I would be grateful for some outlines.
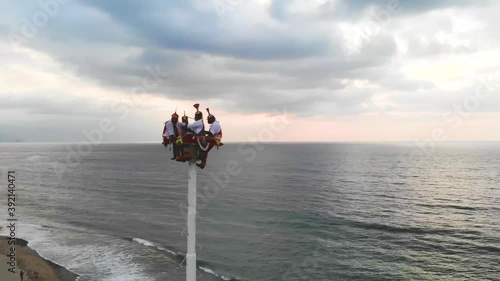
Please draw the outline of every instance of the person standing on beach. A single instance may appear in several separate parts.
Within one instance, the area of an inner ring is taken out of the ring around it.
[[[23,281],[24,273],[24,271],[20,271],[20,275],[21,281]]]

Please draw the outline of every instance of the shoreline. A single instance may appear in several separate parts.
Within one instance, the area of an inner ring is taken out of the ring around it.
[[[11,278],[13,275],[18,278],[19,270],[20,269],[24,270],[28,278],[33,281],[76,281],[79,276],[64,267],[42,257],[41,257],[37,251],[29,247],[29,242],[23,239],[16,238],[16,260],[17,262],[15,275],[8,271],[0,272],[0,279],[7,278]],[[4,258],[9,254],[11,245],[8,245],[8,237],[4,236],[0,236],[0,255]],[[39,271],[39,278],[35,279],[34,271]]]

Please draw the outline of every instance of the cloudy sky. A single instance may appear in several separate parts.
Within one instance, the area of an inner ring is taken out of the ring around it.
[[[443,140],[500,140],[500,70],[499,1],[431,0],[368,1],[358,0],[119,0],[51,0],[29,1],[4,0],[0,14],[0,141],[78,142],[101,130],[103,142],[128,142],[159,141],[163,124],[175,109],[193,115],[193,103],[200,103],[203,108],[210,107],[223,126],[225,141],[263,140],[268,141],[420,141],[433,138]]]

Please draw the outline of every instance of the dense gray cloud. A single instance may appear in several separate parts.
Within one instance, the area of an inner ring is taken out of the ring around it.
[[[368,1],[362,0],[342,0],[338,1],[328,0],[322,5],[321,9],[323,13],[332,16],[350,19],[362,16],[366,11],[372,8],[379,9],[383,9],[390,6],[395,7],[403,14],[413,14],[424,13],[430,11],[448,8],[473,6],[482,5],[486,5],[492,2],[492,0],[479,0],[475,1],[463,0],[421,0],[417,1],[413,0],[372,0]],[[283,17],[287,2],[292,2],[288,0],[281,0],[279,1],[275,1],[274,10],[274,14]]]
[[[258,27],[258,40],[250,34],[245,33],[256,29],[244,30],[239,34],[230,33],[211,6],[206,9],[196,8],[194,1],[155,1],[139,2],[131,0],[120,1],[120,5],[116,5],[116,1],[97,1],[82,1],[82,3],[95,7],[104,12],[115,21],[126,27],[128,31],[136,35],[139,40],[149,47],[168,48],[186,51],[190,51],[255,59],[293,58],[297,57],[312,56],[327,52],[330,47],[327,39],[318,34],[304,34],[300,36],[290,33],[284,33],[282,29],[263,25]]]
[[[45,53],[58,62],[69,72],[73,72],[103,87],[129,93],[142,84],[150,69],[158,67],[166,75],[161,83],[147,92],[152,94],[166,96],[173,99],[196,100],[216,99],[225,110],[248,113],[267,112],[286,107],[289,112],[304,116],[324,116],[353,115],[374,111],[414,109],[418,107],[435,110],[445,109],[447,105],[429,107],[424,103],[417,103],[418,97],[435,95],[439,90],[433,82],[409,77],[402,71],[404,57],[424,59],[446,54],[475,54],[482,47],[468,31],[461,32],[467,40],[457,42],[446,38],[458,31],[449,15],[431,15],[428,22],[416,22],[415,17],[444,9],[467,9],[489,5],[492,1],[474,1],[430,0],[420,1],[400,0],[401,13],[396,15],[376,32],[364,34],[351,53],[345,53],[345,39],[353,34],[345,25],[363,26],[374,10],[387,8],[388,1],[370,1],[354,0],[324,1],[311,10],[298,11],[291,8],[299,2],[291,0],[274,0],[265,8],[258,8],[254,2],[244,1],[228,10],[226,19],[222,20],[214,7],[214,2],[198,0],[148,1],[75,0],[63,5],[34,36],[21,45]],[[107,116],[102,104],[65,96],[62,91],[55,99],[44,91],[21,94],[0,106],[40,115]],[[7,1],[0,15],[0,34],[8,40],[14,32],[19,34],[36,13],[42,10],[37,2]],[[391,98],[393,106],[376,107],[373,100],[378,94],[399,93]],[[451,93],[444,98],[443,103],[452,102]],[[434,29],[438,29],[444,39],[438,38]],[[6,54],[5,63],[15,63]],[[72,104],[80,105],[70,110]]]

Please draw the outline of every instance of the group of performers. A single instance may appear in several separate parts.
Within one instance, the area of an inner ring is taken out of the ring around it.
[[[194,160],[201,163],[196,164],[199,168],[204,169],[207,163],[208,154],[213,147],[218,148],[224,144],[221,143],[222,135],[222,131],[220,123],[216,120],[215,116],[211,114],[209,108],[206,109],[208,113],[207,121],[210,125],[209,131],[205,131],[203,119],[203,113],[199,109],[199,104],[194,104],[196,110],[194,118],[195,122],[189,123],[188,116],[184,115],[179,123],[179,116],[176,112],[172,114],[171,119],[166,122],[163,131],[163,146],[173,145],[173,156],[171,160],[181,161],[181,162]]]

